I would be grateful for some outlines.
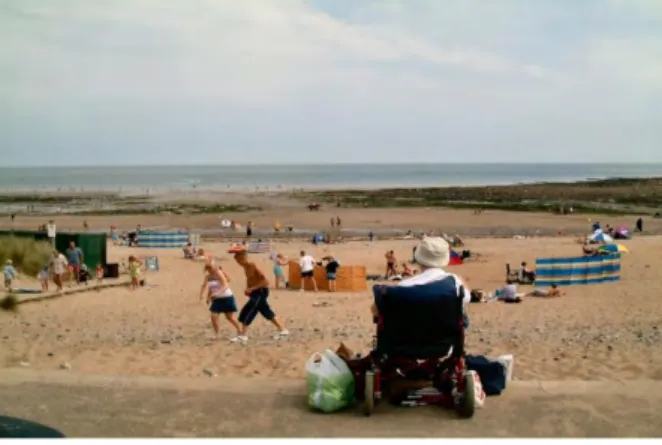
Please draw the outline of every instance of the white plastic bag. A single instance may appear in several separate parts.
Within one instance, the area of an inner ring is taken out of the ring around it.
[[[474,378],[474,390],[476,403],[476,407],[479,408],[484,406],[485,398],[486,400],[486,395],[483,389],[481,380],[477,372],[473,370],[468,371],[473,374]]]
[[[337,411],[347,406],[353,400],[355,385],[354,378],[351,371],[345,361],[334,352],[328,349],[323,353],[314,353],[306,363],[307,379],[307,389],[308,403],[310,407],[327,413]]]

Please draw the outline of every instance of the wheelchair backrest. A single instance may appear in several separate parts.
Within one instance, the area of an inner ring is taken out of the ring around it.
[[[463,348],[464,336],[463,317],[464,313],[463,304],[464,287],[458,291],[454,276],[449,276],[441,280],[426,284],[408,287],[394,286],[384,286],[375,289],[376,301],[380,316],[380,325],[377,338],[378,342],[378,349],[413,349],[428,348],[433,349],[437,346],[452,344],[459,349]]]

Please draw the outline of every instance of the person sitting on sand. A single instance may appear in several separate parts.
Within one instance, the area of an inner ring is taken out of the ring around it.
[[[386,265],[385,278],[387,279],[393,276],[398,275],[397,266],[397,260],[393,250],[389,250],[385,255],[386,261]]]
[[[519,269],[518,274],[518,278],[520,282],[534,282],[536,276],[535,271],[528,269],[526,261],[523,261]]]
[[[194,259],[196,255],[195,249],[192,244],[191,242],[188,242],[186,246],[183,248],[184,256],[185,259]]]
[[[241,334],[241,327],[236,319],[234,314],[237,312],[237,308],[234,296],[229,284],[229,279],[222,269],[205,263],[204,269],[205,273],[203,283],[200,290],[200,302],[203,298],[206,290],[206,303],[211,314],[211,323],[217,341],[220,337],[220,328],[219,317],[222,312],[226,319],[236,330],[236,335],[230,340],[236,342]]]
[[[414,271],[412,267],[405,261],[403,261],[402,264],[402,268],[403,270],[401,275],[403,278],[408,277],[410,277],[414,275]]]
[[[552,284],[550,290],[536,289],[524,295],[526,296],[541,297],[548,298],[555,297],[559,297],[563,295],[563,294],[558,288],[556,284]]]
[[[286,288],[290,285],[289,284],[286,278],[282,267],[288,264],[286,257],[280,253],[276,253],[272,258],[273,263],[274,283],[274,289],[280,289],[280,283],[282,282]]]
[[[271,308],[267,300],[269,295],[269,283],[265,276],[253,262],[249,261],[248,255],[246,251],[242,251],[234,254],[235,261],[243,268],[246,278],[246,287],[244,294],[248,296],[248,300],[241,310],[239,316],[239,321],[241,325],[240,333],[233,342],[240,342],[245,344],[248,340],[247,332],[249,327],[254,320],[258,313],[273,324],[278,329],[278,333],[274,336],[274,340],[289,337],[289,332],[280,322],[276,315]]]
[[[504,285],[503,291],[502,298],[505,303],[519,303],[523,300],[517,293],[517,285],[512,279],[508,279],[505,287]]]

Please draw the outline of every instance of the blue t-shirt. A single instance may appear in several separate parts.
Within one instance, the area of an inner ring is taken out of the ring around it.
[[[80,260],[83,254],[80,248],[76,247],[77,248],[73,248],[69,247],[65,252],[69,263],[73,265],[78,265],[80,264]]]

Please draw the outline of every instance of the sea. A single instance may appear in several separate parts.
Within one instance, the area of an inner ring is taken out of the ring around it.
[[[632,163],[610,164],[554,164],[550,163],[530,164],[503,163],[499,164],[479,164],[430,163],[426,164],[331,164],[309,165],[249,165],[187,166],[101,166],[79,167],[0,167],[0,192],[90,191],[123,192],[162,192],[197,189],[202,190],[248,190],[327,189],[413,187],[473,186],[547,182],[563,182],[620,177],[649,177],[662,176],[662,164],[636,164]]]

